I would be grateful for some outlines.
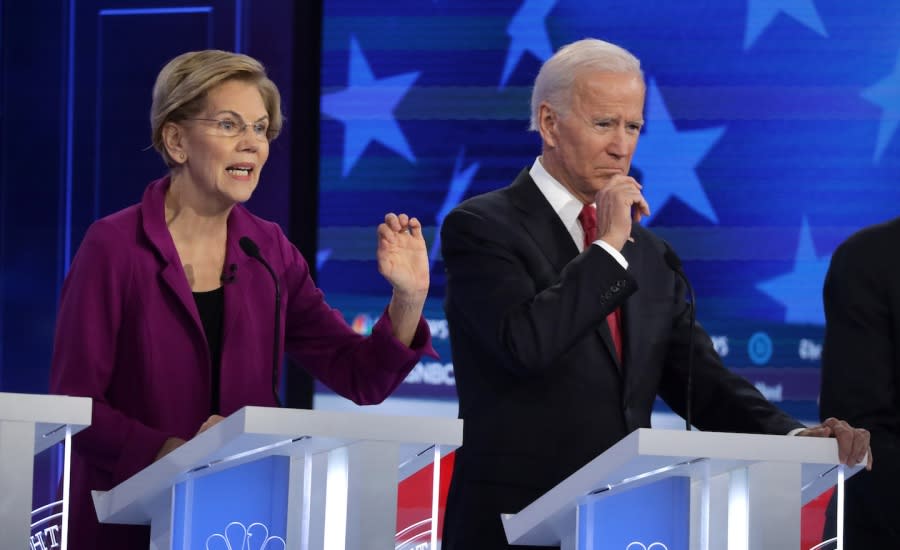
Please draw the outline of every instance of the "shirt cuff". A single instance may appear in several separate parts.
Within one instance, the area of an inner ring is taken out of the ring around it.
[[[806,428],[799,427],[801,428],[796,428],[788,432],[786,435],[790,436],[794,436],[798,434]]]
[[[602,240],[597,240],[593,241],[592,245],[596,245],[607,251],[623,268],[627,270],[629,264],[622,254],[611,245]]]

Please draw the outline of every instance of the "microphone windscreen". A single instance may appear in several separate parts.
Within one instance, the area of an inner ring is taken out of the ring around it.
[[[239,239],[239,245],[242,250],[249,256],[253,258],[260,258],[260,251],[258,246],[250,237],[244,236]]]

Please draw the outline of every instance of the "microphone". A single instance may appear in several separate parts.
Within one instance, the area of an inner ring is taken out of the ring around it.
[[[220,277],[220,281],[224,284],[232,283],[236,280],[236,276],[237,264],[233,263],[228,266],[227,272],[224,270]]]
[[[280,307],[280,288],[278,280],[270,265],[265,261],[260,252],[258,245],[249,237],[244,236],[239,239],[239,245],[246,255],[260,262],[270,275],[274,283],[275,289],[274,339],[273,344],[272,389],[273,395],[278,406],[281,408],[282,404],[277,390],[278,386],[278,373],[279,375],[278,363],[280,348],[280,318],[281,314]]]
[[[696,318],[696,298],[692,287],[683,270],[682,264],[680,259],[667,243],[664,242],[666,249],[664,255],[664,259],[669,268],[683,281],[687,288],[690,296],[690,310],[689,339],[687,369],[686,394],[686,412],[685,416],[686,430],[690,431],[692,418],[692,378],[693,362],[694,330]]]

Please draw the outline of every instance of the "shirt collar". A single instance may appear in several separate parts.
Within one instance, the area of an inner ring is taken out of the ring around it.
[[[548,201],[567,229],[571,231],[574,226],[581,230],[577,220],[583,206],[582,201],[577,198],[556,179],[546,171],[541,162],[540,155],[534,162],[529,173],[540,191]]]

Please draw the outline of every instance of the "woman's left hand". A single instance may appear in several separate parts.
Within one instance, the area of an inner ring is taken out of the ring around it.
[[[387,213],[384,222],[378,226],[377,232],[378,236],[377,257],[379,271],[393,287],[395,296],[405,300],[424,300],[428,290],[430,281],[430,269],[426,245],[422,233],[421,223],[415,218],[410,218],[405,214]]]

